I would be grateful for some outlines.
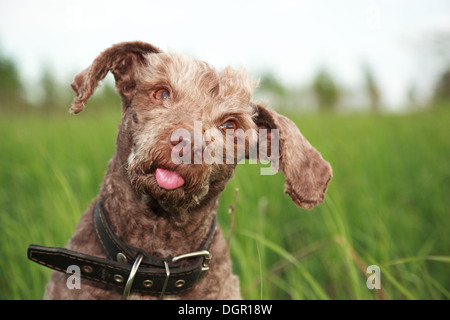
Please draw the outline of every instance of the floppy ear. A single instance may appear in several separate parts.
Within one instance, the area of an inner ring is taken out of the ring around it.
[[[278,135],[272,133],[267,135],[268,150],[275,141],[271,141],[272,140],[279,137],[279,160],[279,166],[282,170],[285,176],[285,191],[292,199],[296,205],[307,209],[311,209],[322,202],[329,182],[332,177],[332,170],[330,164],[323,159],[321,155],[303,136],[295,124],[289,119],[273,111],[259,105],[254,105],[257,110],[257,115],[254,120],[259,128],[278,129]],[[259,141],[260,145],[265,145],[265,142]]]
[[[91,66],[75,76],[73,83],[71,85],[72,89],[76,92],[76,96],[70,109],[70,113],[78,113],[82,111],[87,101],[92,95],[102,79],[106,76],[109,70],[113,73],[116,83],[117,90],[121,97],[124,107],[127,106],[136,86],[136,76],[135,71],[137,67],[146,65],[145,55],[149,53],[159,53],[160,50],[149,44],[138,41],[134,42],[125,42],[114,45],[101,53],[94,61]]]

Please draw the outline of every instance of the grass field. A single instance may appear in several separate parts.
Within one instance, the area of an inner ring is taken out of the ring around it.
[[[274,176],[259,176],[259,165],[240,165],[221,198],[218,220],[227,236],[231,218],[227,211],[234,200],[235,188],[239,188],[231,248],[234,270],[240,277],[243,296],[247,299],[450,299],[450,166],[450,112],[441,109],[412,115],[307,115],[294,117],[302,132],[332,165],[334,174],[324,203],[311,211],[297,208],[283,192],[284,176],[280,173]],[[50,271],[26,259],[27,246],[31,243],[50,246],[64,246],[71,235],[82,213],[97,193],[108,161],[114,151],[116,130],[120,117],[118,111],[108,115],[95,113],[93,107],[78,115],[42,116],[0,116],[0,299],[41,299]],[[378,265],[381,271],[381,290],[369,290],[366,285],[368,265]]]

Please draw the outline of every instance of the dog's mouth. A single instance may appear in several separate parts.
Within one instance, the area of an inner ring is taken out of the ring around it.
[[[173,190],[178,188],[184,185],[186,183],[185,182],[182,176],[175,171],[173,171],[161,168],[157,168],[155,172],[155,175],[157,183],[161,188],[168,190]]]
[[[140,160],[135,158],[131,158],[127,169],[130,181],[136,192],[149,195],[158,200],[158,202],[179,208],[188,208],[198,205],[206,195],[208,193],[211,170],[210,166],[206,165],[175,165],[163,159],[150,159]]]

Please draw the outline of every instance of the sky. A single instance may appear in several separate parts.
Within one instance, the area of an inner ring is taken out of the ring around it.
[[[314,0],[232,0],[224,1],[188,0],[141,1],[135,0],[119,1],[71,0],[0,0],[0,51],[17,62],[21,75],[31,83],[38,81],[44,67],[51,67],[57,79],[66,81],[88,66],[99,53],[113,44],[124,41],[141,40],[155,45],[164,51],[171,50],[188,54],[219,68],[227,66],[243,67],[250,71],[255,79],[270,71],[283,83],[293,86],[307,86],[319,68],[327,68],[342,85],[355,91],[362,86],[362,66],[367,63],[372,69],[381,89],[384,105],[394,110],[402,105],[409,88],[414,87],[418,96],[429,94],[437,75],[442,69],[426,48],[431,35],[438,32],[450,33],[450,0]]]

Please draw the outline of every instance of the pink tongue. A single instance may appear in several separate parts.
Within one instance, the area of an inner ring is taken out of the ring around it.
[[[177,173],[173,171],[165,170],[166,169],[157,168],[156,171],[156,179],[159,186],[165,189],[170,190],[176,189],[184,184],[184,179]]]

